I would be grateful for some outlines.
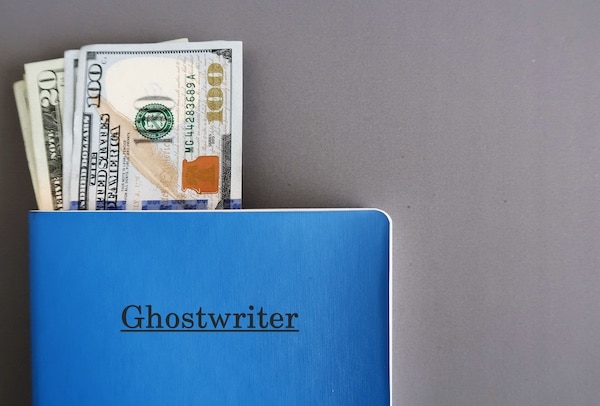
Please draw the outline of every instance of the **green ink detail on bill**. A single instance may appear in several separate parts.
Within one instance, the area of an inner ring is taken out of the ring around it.
[[[162,104],[153,103],[145,106],[139,110],[135,118],[135,126],[137,130],[143,137],[154,140],[162,138],[170,132],[173,127],[174,120],[171,110]]]

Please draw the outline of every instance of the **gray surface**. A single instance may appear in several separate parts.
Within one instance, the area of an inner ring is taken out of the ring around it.
[[[155,41],[186,36],[194,40],[227,39],[244,40],[244,203],[247,208],[288,207],[379,207],[394,218],[394,397],[396,405],[597,405],[600,398],[600,112],[600,3],[594,1],[466,2],[429,1],[357,3],[312,1],[305,2],[169,1],[56,1],[50,2],[19,1],[0,5],[0,32],[2,39],[0,115],[4,130],[0,147],[0,226],[2,230],[0,288],[0,404],[26,404],[30,401],[26,212],[35,207],[10,85],[21,77],[22,63],[61,56],[62,51],[89,43]]]

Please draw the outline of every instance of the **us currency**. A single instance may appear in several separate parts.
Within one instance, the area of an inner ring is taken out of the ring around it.
[[[63,64],[64,62],[64,78],[62,112],[63,159],[62,164],[63,192],[63,197],[65,202],[70,202],[70,187],[71,165],[71,160],[73,144],[73,120],[76,83],[77,79],[76,74],[77,70],[79,50],[68,50],[64,52]]]
[[[93,45],[79,50],[70,181],[71,209],[90,210],[122,209],[131,210],[158,209],[195,209],[236,208],[241,206],[242,94],[242,42],[215,41],[202,43],[122,45]]]
[[[26,64],[24,79],[14,84],[13,88],[21,125],[29,168],[38,208],[42,210],[58,210],[66,208],[64,203],[69,201],[70,154],[72,146],[74,98],[76,78],[76,69],[78,50],[64,52],[66,57]],[[166,42],[188,42],[187,37]]]
[[[29,170],[37,204],[41,205],[41,198],[39,191],[37,176],[36,163],[33,153],[33,137],[31,129],[31,123],[27,98],[27,90],[25,80],[21,80],[14,83],[13,90],[19,118]]]
[[[71,160],[73,144],[73,119],[75,107],[75,94],[76,90],[79,49],[75,50],[68,50],[64,52],[64,86],[62,104],[62,116],[63,127],[62,131],[63,141],[63,160],[62,165],[63,187],[63,197],[65,202],[71,202],[70,185],[70,181],[72,169],[71,166]],[[164,43],[182,43],[189,42],[187,38],[181,38],[172,40],[166,41]],[[69,208],[67,203],[65,209]]]
[[[35,176],[39,195],[38,206],[39,210],[61,210],[63,206],[62,155],[62,128],[61,105],[64,77],[64,69],[63,58],[25,64],[25,79],[27,91],[27,98],[31,126],[32,156],[35,162]]]

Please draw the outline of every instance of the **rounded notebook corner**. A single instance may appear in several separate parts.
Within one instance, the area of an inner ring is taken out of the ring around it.
[[[392,223],[393,225],[393,220],[390,214],[384,210],[382,209],[376,208],[371,209],[371,210],[383,216],[391,229]]]

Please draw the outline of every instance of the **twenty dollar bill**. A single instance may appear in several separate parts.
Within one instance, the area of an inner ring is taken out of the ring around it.
[[[196,43],[123,45],[94,45],[81,48],[78,60],[70,183],[70,208],[82,210],[124,209],[129,210],[158,209],[194,209],[237,208],[241,206],[242,100],[242,42],[217,41]]]
[[[63,97],[64,69],[63,58],[52,60],[25,64],[25,77],[31,129],[32,157],[35,161],[36,177],[32,180],[37,183],[38,206],[40,210],[63,210],[62,151],[62,124],[61,101]]]

